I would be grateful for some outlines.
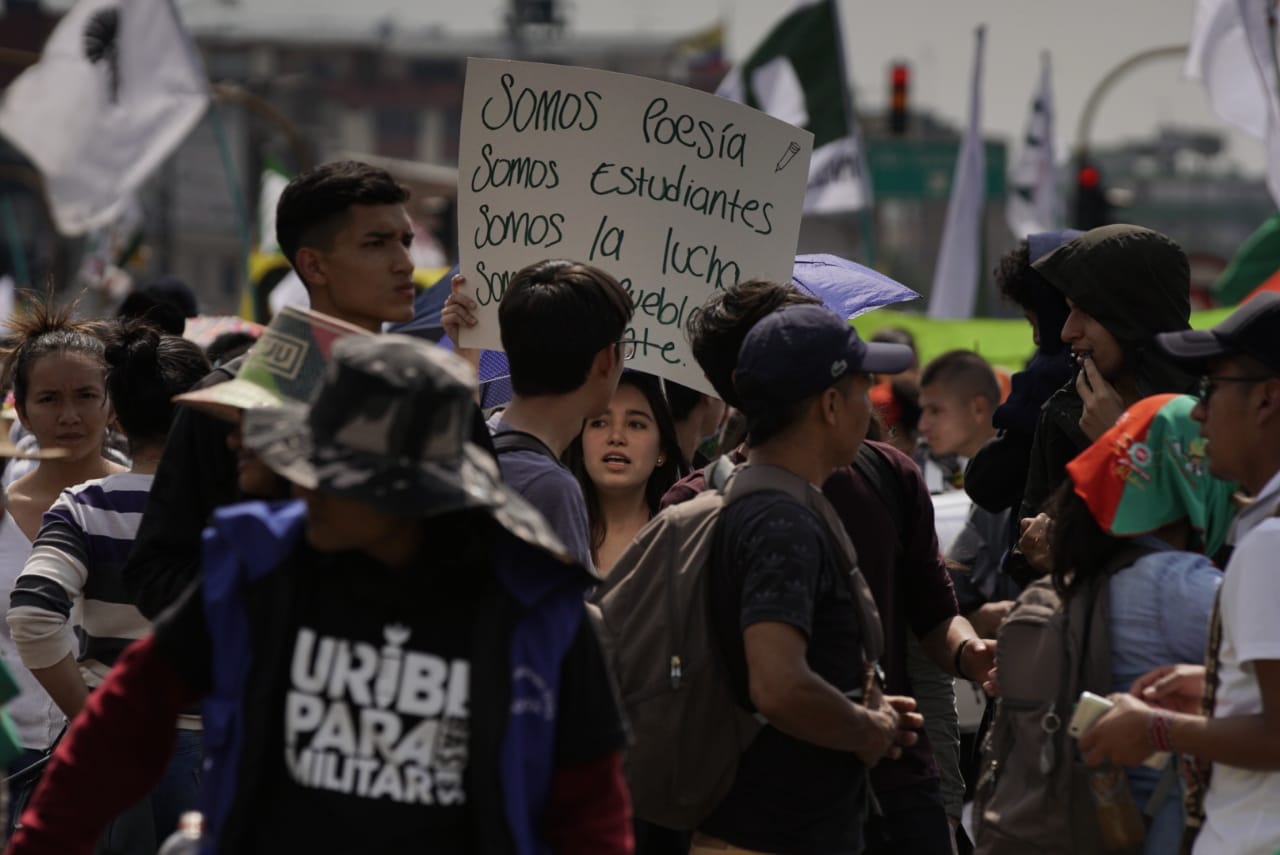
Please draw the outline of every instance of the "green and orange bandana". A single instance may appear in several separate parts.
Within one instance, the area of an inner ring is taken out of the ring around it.
[[[1066,467],[1078,494],[1085,502],[1098,524],[1112,535],[1126,537],[1148,534],[1185,517],[1200,534],[1205,554],[1212,555],[1223,545],[1233,513],[1231,497],[1237,486],[1208,474],[1207,441],[1199,433],[1199,425],[1190,417],[1197,400],[1190,396],[1165,394],[1146,398],[1128,409],[1112,427]]]

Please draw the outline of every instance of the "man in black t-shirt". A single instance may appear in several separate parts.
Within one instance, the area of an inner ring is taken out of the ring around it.
[[[202,851],[222,853],[326,852],[342,855],[431,851],[440,855],[507,855],[532,851],[568,855],[628,855],[631,849],[628,795],[621,774],[622,725],[597,640],[585,619],[584,593],[597,579],[572,561],[543,518],[503,483],[493,459],[467,440],[476,381],[462,359],[413,338],[356,336],[339,341],[313,405],[245,411],[242,439],[269,467],[298,486],[303,502],[237,505],[220,511],[207,531],[200,578],[156,624],[154,636],[130,646],[61,743],[11,845],[10,853],[88,854],[108,819],[148,791],[164,770],[177,714],[200,698],[206,735],[201,807],[206,819]]]
[[[833,511],[823,517],[782,493],[761,493],[734,502],[723,511],[711,568],[712,623],[726,656],[730,682],[741,703],[758,711],[769,723],[742,756],[730,794],[702,824],[694,838],[692,855],[710,855],[728,845],[751,851],[812,855],[855,855],[862,851],[867,799],[867,768],[915,740],[922,721],[911,698],[884,696],[864,653],[880,630],[873,606],[860,615],[857,594],[844,566],[853,550]],[[742,344],[734,382],[750,426],[747,466],[773,466],[813,486],[815,508],[826,502],[817,491],[834,469],[852,462],[870,419],[869,372],[897,373],[908,365],[912,354],[904,346],[863,343],[852,328],[821,306],[796,306],[779,310],[756,325]]]

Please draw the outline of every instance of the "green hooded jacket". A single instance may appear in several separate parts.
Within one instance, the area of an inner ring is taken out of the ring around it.
[[[1187,393],[1193,390],[1195,379],[1156,349],[1156,333],[1189,329],[1189,264],[1181,247],[1167,236],[1143,227],[1120,224],[1091,229],[1033,264],[1035,269],[1067,299],[1100,322],[1120,345],[1141,397],[1165,393]],[[1072,379],[1045,403],[1032,446],[1030,467],[1020,517],[1033,516],[1066,476],[1065,465],[1091,443],[1078,425],[1084,408]]]

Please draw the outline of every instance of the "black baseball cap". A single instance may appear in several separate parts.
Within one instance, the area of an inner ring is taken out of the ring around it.
[[[865,372],[893,374],[910,368],[916,355],[907,345],[863,342],[852,326],[821,305],[800,305],[783,308],[760,320],[747,335],[740,350],[734,380],[744,411],[750,414],[775,405],[793,403],[815,396],[850,374]]]
[[[1177,361],[1190,364],[1203,370],[1208,360],[1218,357],[1240,354],[1251,356],[1275,371],[1280,373],[1280,293],[1265,292],[1251,299],[1212,329],[1168,332],[1157,335],[1156,342],[1160,349]]]

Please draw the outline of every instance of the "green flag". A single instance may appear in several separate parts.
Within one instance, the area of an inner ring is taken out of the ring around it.
[[[1228,266],[1218,278],[1214,287],[1214,295],[1220,305],[1233,306],[1239,303],[1265,281],[1280,269],[1280,213],[1268,218],[1240,247]]]
[[[808,214],[858,210],[870,205],[871,195],[864,149],[848,93],[842,43],[836,0],[796,0],[746,59],[735,67],[717,89],[717,95],[748,105],[815,134],[804,211]]]

